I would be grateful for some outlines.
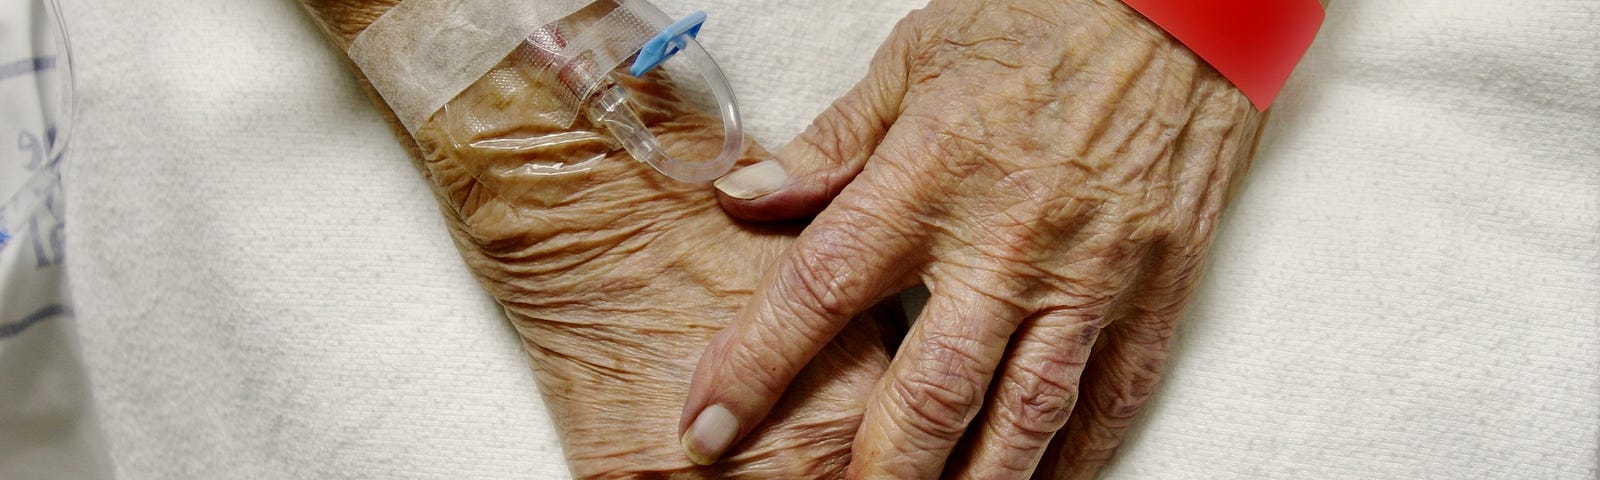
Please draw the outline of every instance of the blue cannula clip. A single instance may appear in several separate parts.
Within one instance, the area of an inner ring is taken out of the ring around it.
[[[650,71],[682,49],[686,43],[684,37],[695,38],[707,17],[705,11],[696,11],[670,25],[642,46],[635,61],[630,68],[631,75],[638,77]]]

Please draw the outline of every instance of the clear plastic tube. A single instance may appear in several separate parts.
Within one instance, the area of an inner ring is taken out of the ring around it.
[[[519,93],[534,88],[548,93],[539,102],[517,105],[469,100],[483,95],[458,95],[433,115],[446,123],[456,149],[472,150],[506,159],[496,170],[511,174],[556,174],[588,169],[593,162],[551,163],[543,153],[553,146],[573,147],[575,141],[594,151],[593,160],[618,147],[669,178],[690,183],[707,183],[729,171],[743,149],[743,133],[736,100],[722,70],[692,35],[699,27],[685,34],[683,24],[704,19],[703,12],[677,23],[644,0],[599,0],[535,30],[507,56],[468,88],[501,92],[500,99],[533,98]],[[624,85],[638,83],[619,81],[630,73],[621,67],[649,41],[661,43],[664,39],[677,48],[676,55],[650,57],[663,67],[650,77],[690,91],[710,92],[710,96],[696,106],[718,116],[724,125],[720,152],[713,158],[685,158],[672,155],[652,133]],[[552,133],[547,127],[529,128],[530,121],[544,125],[571,126],[579,115],[598,128],[594,133],[575,129]]]
[[[716,100],[723,127],[723,142],[718,156],[708,161],[695,161],[677,158],[669,155],[628,104],[627,97],[620,87],[611,82],[589,100],[585,112],[593,123],[604,126],[636,160],[646,163],[662,174],[677,180],[692,183],[706,183],[726,173],[736,161],[743,148],[743,137],[739,114],[732,91],[723,73],[700,44],[692,38],[686,38],[681,55],[698,69]]]

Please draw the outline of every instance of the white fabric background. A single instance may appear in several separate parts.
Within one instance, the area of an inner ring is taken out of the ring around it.
[[[1248,186],[1228,214],[1204,286],[1187,319],[1165,383],[1106,478],[1549,478],[1595,479],[1600,437],[1600,48],[1600,7],[1590,0],[1415,0],[1404,2],[1336,1],[1317,42],[1281,98]],[[67,168],[69,266],[87,361],[117,471],[124,478],[557,478],[565,475],[561,454],[514,335],[459,261],[425,186],[335,55],[290,1],[64,0],[79,76],[79,126]],[[660,1],[669,14],[704,8],[712,16],[702,37],[729,72],[755,137],[775,147],[797,132],[862,73],[874,47],[915,0],[888,2]]]

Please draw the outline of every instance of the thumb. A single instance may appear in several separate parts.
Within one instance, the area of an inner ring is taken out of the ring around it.
[[[909,34],[902,21],[875,55],[866,76],[813,121],[806,130],[775,153],[774,159],[743,167],[715,181],[719,203],[732,216],[748,220],[785,220],[815,216],[860,172],[890,126],[898,116],[906,89]]]

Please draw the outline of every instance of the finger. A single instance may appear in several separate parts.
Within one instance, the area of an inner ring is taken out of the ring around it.
[[[1005,279],[994,278],[988,282],[976,281],[972,284],[950,281],[930,283],[931,298],[893,361],[887,375],[881,380],[870,401],[854,443],[850,468],[851,477],[937,478],[946,459],[980,409],[995,368],[1004,353],[1010,335],[1028,312],[1009,298],[985,292]],[[970,270],[957,274],[971,278]]]
[[[906,203],[847,193],[839,204],[819,216],[760,282],[750,303],[714,338],[701,359],[692,380],[680,426],[684,446],[691,459],[701,464],[711,463],[764,418],[794,377],[849,320],[901,286],[915,262],[910,260],[916,248],[916,237],[895,226],[914,218]]]
[[[1105,315],[1111,296],[1085,300],[1074,306],[1041,312],[1025,323],[1014,337],[1013,346],[999,372],[987,404],[961,455],[964,461],[952,466],[950,473],[956,478],[1026,478],[1031,475],[1053,437],[1066,424],[1079,394],[1079,380],[1105,319]]]
[[[1102,331],[1080,382],[1082,394],[1067,423],[1052,442],[1035,478],[1068,479],[1092,479],[1110,460],[1136,417],[1153,393],[1165,365],[1174,332],[1194,287],[1200,267],[1197,258],[1167,257],[1141,278],[1125,297],[1129,299],[1110,314],[1110,325]]]
[[[1013,336],[1012,347],[995,382],[979,423],[973,428],[957,457],[964,460],[952,466],[951,472],[958,478],[1026,478],[1038,463],[1054,435],[1067,423],[1079,395],[1081,374],[1108,316],[1135,280],[1143,254],[1124,234],[1095,235],[1077,241],[1062,257],[1031,264],[1043,268],[1039,274],[1053,287],[1041,310]],[[1108,227],[1119,232],[1127,227]]]
[[[1068,479],[1092,479],[1111,459],[1136,415],[1140,412],[1153,391],[1164,366],[1170,332],[1160,333],[1128,324],[1116,324],[1102,332],[1100,341],[1102,346],[1089,360],[1089,368],[1081,379],[1081,397],[1069,420],[1052,443],[1035,478]]]
[[[720,205],[733,216],[750,220],[778,220],[810,217],[821,211],[861,170],[899,114],[907,86],[908,61],[915,32],[911,22],[901,21],[876,53],[864,78],[815,119],[807,129],[776,152],[774,159],[737,170],[715,182]]]
[[[1064,479],[1093,478],[1112,457],[1134,419],[1150,397],[1163,370],[1173,334],[1196,284],[1219,216],[1226,204],[1229,187],[1216,182],[1232,182],[1247,168],[1260,117],[1232,90],[1214,87],[1198,89],[1190,103],[1198,105],[1197,120],[1186,125],[1172,156],[1179,166],[1176,198],[1189,199],[1174,211],[1180,224],[1151,255],[1155,260],[1134,284],[1121,308],[1113,312],[1081,381],[1082,396],[1067,424],[1053,441],[1034,477]]]

